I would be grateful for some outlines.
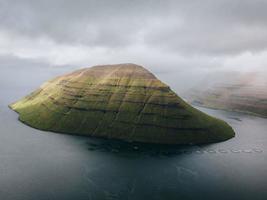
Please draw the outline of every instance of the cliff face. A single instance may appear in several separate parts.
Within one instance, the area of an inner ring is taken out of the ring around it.
[[[45,83],[38,89],[29,95],[14,104],[10,105],[11,108],[19,113],[19,119],[23,122],[38,129],[56,132],[99,137],[120,139],[128,141],[133,141],[153,143],[180,144],[217,142],[228,139],[234,136],[234,132],[230,126],[224,122],[209,116],[195,109],[186,103],[180,98],[166,85],[159,80],[151,73],[144,68],[140,66],[132,64],[120,64],[116,65],[111,65],[97,66],[78,70],[51,80]]]

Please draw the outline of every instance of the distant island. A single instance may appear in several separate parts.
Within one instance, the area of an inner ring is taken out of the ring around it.
[[[234,73],[232,78],[217,80],[218,82],[209,86],[210,87],[205,87],[208,83],[203,82],[189,91],[183,96],[191,103],[195,105],[224,110],[240,112],[259,116],[263,117],[267,117],[267,78],[266,73],[259,73],[254,72],[250,73]]]
[[[81,69],[68,74],[57,77],[45,83],[38,89],[29,95],[9,106],[19,114],[19,120],[32,127],[43,130],[76,135],[91,136],[139,142],[169,144],[196,144],[217,142],[226,140],[235,136],[235,134],[232,128],[225,122],[210,116],[194,108],[185,102],[170,89],[170,87],[163,83],[147,70],[141,66],[133,64],[118,64],[114,65],[104,65]]]

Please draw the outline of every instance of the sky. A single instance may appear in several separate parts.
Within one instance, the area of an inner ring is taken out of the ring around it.
[[[39,67],[61,67],[72,66],[76,68],[100,64],[133,63],[142,65],[161,77],[172,85],[181,85],[184,81],[200,79],[204,74],[221,71],[266,71],[267,57],[267,0],[261,0],[137,0],[22,0],[0,0],[0,68],[6,66],[23,67],[33,65]]]

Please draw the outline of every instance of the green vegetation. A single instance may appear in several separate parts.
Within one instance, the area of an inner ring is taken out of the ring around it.
[[[153,143],[180,144],[187,144],[206,143],[222,141],[230,138],[234,136],[234,132],[230,126],[225,122],[207,115],[197,110],[186,103],[180,98],[166,85],[159,80],[152,74],[141,66],[130,64],[119,64],[117,65],[108,65],[82,69],[56,78],[47,82],[34,92],[15,103],[9,106],[14,110],[19,113],[19,119],[23,122],[31,126],[42,130],[79,135],[119,139],[129,141],[133,141]]]

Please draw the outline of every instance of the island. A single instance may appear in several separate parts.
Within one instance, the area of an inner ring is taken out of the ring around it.
[[[234,78],[223,78],[212,84],[208,87],[205,87],[208,85],[207,81],[203,81],[196,86],[192,88],[182,95],[188,102],[194,105],[208,108],[225,110],[243,113],[257,116],[267,118],[267,80],[266,73],[247,72],[245,73],[233,73]],[[203,80],[207,80],[211,83],[210,78],[207,77]]]
[[[233,137],[235,134],[232,128],[225,122],[221,120],[210,116],[194,108],[183,100],[165,84],[159,80],[156,76],[143,67],[135,64],[125,63],[127,64],[102,65],[85,68],[60,76],[48,81],[42,85],[38,89],[27,96],[8,106],[19,114],[19,120],[32,127],[42,130],[60,133],[116,139],[132,142],[137,142],[167,144],[200,144],[224,141]]]

